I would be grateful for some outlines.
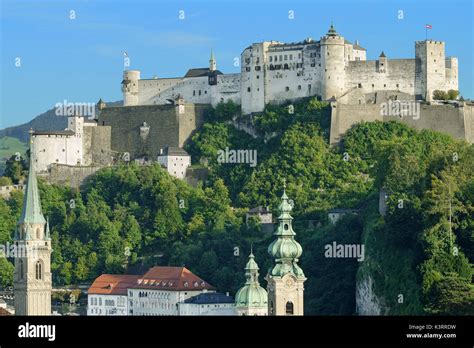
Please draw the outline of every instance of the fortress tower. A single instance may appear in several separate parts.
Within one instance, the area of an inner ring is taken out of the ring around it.
[[[266,102],[266,75],[265,68],[268,48],[273,42],[263,42],[261,43],[255,43],[242,52],[241,59],[241,99],[242,113],[260,112],[264,110]]]
[[[126,106],[139,105],[139,91],[138,82],[140,79],[140,70],[130,70],[128,71],[124,71],[123,76],[122,86],[123,98],[123,105]]]
[[[419,41],[415,43],[416,74],[415,87],[415,94],[420,98],[428,101],[432,100],[434,90],[441,90],[446,91],[446,74],[445,43],[440,41],[426,40],[424,41]]]
[[[327,34],[321,38],[320,44],[321,46],[321,58],[323,71],[322,72],[322,99],[329,99],[333,97],[337,98],[345,92],[345,39],[337,33],[332,23],[331,26]]]
[[[15,258],[14,285],[15,305],[15,315],[51,315],[51,295],[52,283],[50,261],[52,251],[49,224],[45,219],[42,212],[36,176],[33,166],[34,161],[30,160],[29,174],[25,193],[23,209],[17,228],[14,240],[19,255]]]

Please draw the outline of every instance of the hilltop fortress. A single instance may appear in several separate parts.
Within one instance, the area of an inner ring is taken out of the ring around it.
[[[324,100],[334,99],[343,104],[360,104],[373,103],[380,93],[397,95],[410,99],[432,101],[433,90],[458,90],[458,63],[457,58],[445,56],[445,42],[430,40],[415,42],[415,57],[410,59],[390,59],[382,52],[377,60],[366,61],[366,50],[358,42],[352,43],[336,32],[332,24],[329,30],[318,42],[310,38],[293,44],[274,41],[255,43],[245,48],[241,55],[241,73],[224,74],[217,69],[216,60],[212,52],[208,68],[189,69],[184,77],[166,78],[142,79],[138,70],[125,71],[122,86],[124,106],[164,104],[180,95],[188,102],[214,105],[231,100],[241,105],[242,113],[246,114],[263,111],[267,103],[280,103],[305,97],[317,96]]]
[[[190,68],[183,77],[142,79],[139,70],[124,71],[121,86],[123,94],[123,106],[108,106],[100,100],[97,106],[100,114],[94,120],[82,121],[75,116],[70,119],[68,128],[63,132],[34,132],[33,137],[37,171],[48,172],[49,181],[63,183],[67,178],[72,186],[77,186],[88,176],[103,166],[111,165],[125,158],[129,161],[155,161],[161,156],[164,163],[172,163],[167,169],[172,175],[179,172],[182,178],[187,171],[183,163],[189,163],[187,154],[181,150],[192,135],[204,122],[207,109],[222,102],[232,101],[241,106],[241,112],[245,115],[262,112],[267,104],[285,104],[312,96],[331,103],[330,144],[338,144],[345,132],[358,122],[398,120],[416,129],[431,129],[473,143],[474,139],[473,102],[457,101],[441,102],[434,99],[434,91],[458,91],[458,58],[445,56],[445,42],[429,40],[415,42],[415,57],[408,59],[390,59],[382,52],[377,60],[366,61],[366,50],[356,40],[353,44],[336,32],[333,25],[319,41],[309,38],[301,42],[289,43],[270,41],[252,44],[243,50],[240,60],[241,73],[225,74],[218,70],[215,55],[211,53],[208,68]],[[407,104],[416,114],[384,114],[387,105],[398,106]],[[253,130],[246,125],[243,129],[254,135]],[[240,127],[238,117],[233,123]],[[170,153],[180,153],[176,155],[166,157]]]

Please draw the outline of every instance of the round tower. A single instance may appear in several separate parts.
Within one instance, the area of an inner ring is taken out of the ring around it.
[[[123,106],[130,106],[139,104],[139,95],[138,97],[139,90],[138,86],[140,78],[140,70],[127,70],[129,71],[124,71],[123,76],[122,86],[123,98]]]
[[[327,34],[321,38],[320,45],[321,43],[321,58],[323,71],[322,92],[322,99],[329,99],[333,97],[337,98],[344,93],[345,87],[345,74],[344,45],[345,39],[337,33],[332,23],[331,26]]]

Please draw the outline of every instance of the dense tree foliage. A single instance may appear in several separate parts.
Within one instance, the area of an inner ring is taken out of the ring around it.
[[[142,270],[153,265],[184,265],[223,291],[234,293],[244,282],[244,268],[251,244],[261,271],[260,282],[272,262],[266,250],[274,236],[263,231],[255,220],[245,225],[245,211],[258,205],[269,206],[276,213],[284,177],[287,181],[287,193],[292,200],[296,237],[304,248],[300,262],[306,274],[305,311],[309,314],[355,314],[355,284],[368,274],[373,278],[376,292],[388,314],[473,314],[472,264],[474,259],[474,181],[474,148],[465,143],[431,131],[418,132],[397,122],[360,123],[348,131],[340,147],[330,147],[327,142],[329,106],[313,98],[290,105],[270,106],[261,114],[245,119],[237,118],[238,108],[235,104],[221,104],[210,112],[207,123],[195,134],[186,146],[195,164],[202,163],[210,170],[207,181],[195,187],[171,177],[157,165],[141,167],[133,164],[103,169],[94,176],[82,191],[40,183],[43,211],[50,219],[53,243],[53,280],[55,285],[89,282],[102,273],[119,273]],[[9,200],[0,199],[0,242],[10,241],[21,210],[22,193],[15,192]],[[324,246],[333,242],[365,245],[365,260],[326,258]],[[247,163],[219,163],[217,153],[227,148],[257,151],[258,164],[253,168]],[[334,225],[328,224],[327,211],[333,208],[357,208],[358,215],[347,216]],[[13,268],[5,259],[0,259],[0,281],[3,286],[11,284]],[[386,193],[387,214],[383,217],[378,214],[379,192],[382,188]],[[234,127],[235,122],[249,122],[260,136],[256,137]]]

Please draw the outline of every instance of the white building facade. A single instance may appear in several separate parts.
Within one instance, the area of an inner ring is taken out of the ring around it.
[[[158,162],[161,166],[165,167],[170,175],[175,177],[179,179],[184,179],[186,176],[186,172],[187,168],[191,165],[191,157],[184,149],[175,147],[166,147],[158,157]]]

